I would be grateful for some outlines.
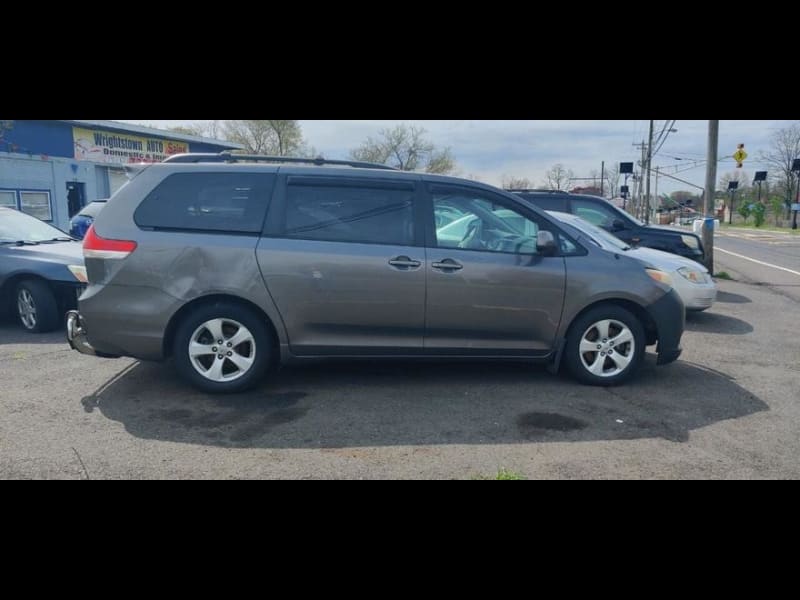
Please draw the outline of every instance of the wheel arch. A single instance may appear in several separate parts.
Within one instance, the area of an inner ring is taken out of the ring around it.
[[[213,294],[194,299],[181,307],[170,319],[166,328],[162,343],[162,352],[164,357],[168,358],[172,355],[172,351],[175,335],[182,320],[194,310],[201,306],[212,305],[220,302],[233,303],[251,310],[257,315],[264,319],[275,351],[272,357],[273,362],[280,361],[280,340],[275,325],[270,317],[260,306],[242,297],[229,294]]]
[[[605,298],[594,302],[584,307],[572,317],[569,324],[564,330],[564,339],[567,338],[574,324],[586,313],[598,307],[606,305],[612,305],[624,308],[636,316],[644,328],[646,337],[646,344],[649,346],[655,344],[658,340],[658,333],[655,321],[643,306],[629,299],[621,298]]]

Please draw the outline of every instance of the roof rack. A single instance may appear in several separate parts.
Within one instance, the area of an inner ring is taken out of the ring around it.
[[[278,156],[237,154],[228,151],[219,153],[192,153],[176,154],[168,157],[162,162],[181,163],[238,162],[264,162],[298,164],[312,164],[318,166],[330,165],[347,166],[358,168],[389,170],[399,170],[393,167],[383,164],[369,162],[342,160],[333,160],[321,158],[305,158]]]
[[[540,193],[548,193],[565,194],[569,194],[570,192],[563,190],[541,189],[509,189],[504,191],[515,193],[533,193],[531,192]]]

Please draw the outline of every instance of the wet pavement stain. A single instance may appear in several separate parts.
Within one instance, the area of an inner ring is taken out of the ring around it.
[[[546,413],[532,412],[520,414],[517,420],[517,425],[521,432],[527,435],[541,433],[545,431],[552,431],[565,432],[585,429],[589,424],[575,418],[562,415],[555,413]]]

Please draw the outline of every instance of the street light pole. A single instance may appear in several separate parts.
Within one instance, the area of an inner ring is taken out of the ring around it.
[[[713,277],[714,271],[714,199],[717,169],[718,144],[719,132],[719,120],[709,120],[708,132],[707,165],[704,198],[704,206],[705,218],[702,231],[702,236],[706,260],[706,266]]]

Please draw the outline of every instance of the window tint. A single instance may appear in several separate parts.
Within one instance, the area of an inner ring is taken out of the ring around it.
[[[362,243],[375,243],[391,245],[414,245],[413,190],[313,185],[288,185],[287,192],[285,231],[286,237],[311,240]]]
[[[455,248],[493,252],[520,254],[537,254],[537,242],[540,225],[515,210],[496,203],[493,200],[466,192],[436,193],[433,198],[437,244],[441,248]]]
[[[566,197],[551,196],[536,194],[523,194],[522,197],[536,206],[544,210],[566,212],[567,210],[566,201]]]
[[[596,202],[579,199],[573,197],[572,202],[572,212],[595,226],[606,228],[611,228],[614,220],[620,218],[611,206],[604,206],[602,202]]]
[[[136,211],[134,219],[138,226],[166,229],[213,231],[241,233],[260,233],[275,179],[273,174],[229,173],[182,173],[169,176],[143,201]]]

